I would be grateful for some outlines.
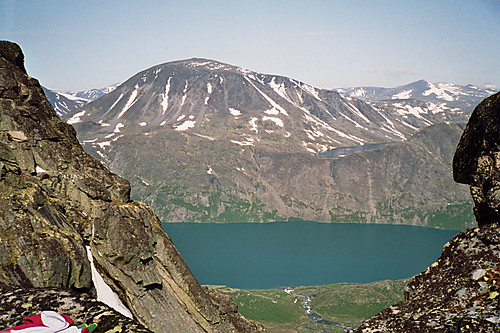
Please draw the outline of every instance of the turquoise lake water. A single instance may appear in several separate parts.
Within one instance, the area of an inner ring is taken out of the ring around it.
[[[310,222],[278,222],[274,223],[235,223],[221,224],[209,223],[162,223],[163,227],[169,235],[189,266],[195,276],[201,284],[213,284],[245,289],[266,289],[285,286],[298,286],[319,285],[343,282],[365,283],[379,280],[407,278],[420,273],[440,256],[443,246],[457,231],[397,225],[351,224],[330,224]]]

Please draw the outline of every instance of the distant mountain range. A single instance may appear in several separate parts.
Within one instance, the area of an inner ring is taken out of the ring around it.
[[[425,92],[436,85],[420,81],[413,84],[416,90],[394,90],[390,100],[376,100],[375,93],[366,101],[350,96],[350,90],[324,90],[287,77],[263,74],[211,60],[191,59],[158,65],[138,73],[109,93],[62,117],[74,125],[85,149],[132,182],[133,196],[151,205],[164,221],[259,221],[292,219],[296,218],[326,222],[347,221],[440,225],[431,217],[441,214],[463,217],[455,223],[461,226],[471,219],[468,189],[451,181],[451,155],[464,125],[443,125],[424,132],[420,130],[439,123],[465,123],[471,110],[442,102],[436,92]],[[334,159],[319,158],[325,151],[373,143],[394,143],[371,151],[360,151]],[[414,184],[410,194],[407,187],[393,183],[394,179],[402,180],[405,185]],[[427,100],[404,99],[419,95],[437,97]],[[340,179],[339,175],[347,172],[350,176]],[[460,103],[468,103],[459,93]],[[433,193],[426,193],[425,187],[432,188]]]
[[[111,86],[97,89],[92,89],[83,91],[71,92],[62,92],[42,87],[48,100],[53,106],[56,112],[60,116],[70,113],[75,110],[104,95],[114,90],[119,84]]]
[[[489,89],[482,89],[472,85],[463,86],[450,83],[430,83],[424,80],[420,80],[409,84],[391,88],[369,87],[340,88],[335,90],[344,95],[361,99],[365,101],[395,101],[396,103],[400,100],[415,100],[432,103],[437,106],[451,108],[459,108],[468,112],[472,111],[475,106],[484,99],[497,91]]]

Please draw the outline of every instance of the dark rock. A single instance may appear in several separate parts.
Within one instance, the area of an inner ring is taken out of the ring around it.
[[[0,84],[0,91],[0,283],[13,287],[32,288],[55,288],[80,291],[93,294],[95,291],[86,247],[90,249],[96,269],[133,315],[136,320],[154,332],[228,332],[232,331],[247,332],[262,330],[261,326],[248,321],[240,315],[232,301],[200,286],[169,238],[162,229],[159,220],[147,205],[130,200],[130,182],[112,173],[83,150],[77,140],[73,127],[61,121],[46,99],[38,81],[27,76],[22,63],[22,53],[17,45],[4,41],[0,45]],[[9,298],[20,317],[24,316],[14,298]],[[79,316],[72,308],[64,312],[71,316]]]
[[[455,181],[470,185],[471,192],[475,205],[474,212],[479,226],[487,224],[500,222],[500,152],[499,148],[500,144],[500,92],[486,99],[475,108],[465,129],[455,154],[453,164],[453,172]]]

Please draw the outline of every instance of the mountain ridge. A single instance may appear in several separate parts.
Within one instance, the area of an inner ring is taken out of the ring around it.
[[[361,146],[371,143],[412,142],[411,136],[430,125],[448,122],[448,127],[436,127],[446,138],[436,140],[441,149],[452,151],[457,143],[447,140],[450,134],[457,141],[461,128],[455,127],[451,132],[452,123],[467,121],[466,111],[436,105],[429,102],[396,100],[392,108],[370,104],[359,99],[344,96],[335,91],[323,90],[287,77],[263,74],[211,60],[195,58],[153,66],[134,75],[108,94],[65,116],[68,122],[74,125],[84,148],[116,172],[131,180],[133,197],[149,203],[165,222],[189,221],[266,221],[296,218],[327,222],[346,221],[432,225],[432,214],[466,215],[460,221],[462,226],[470,216],[465,213],[470,206],[463,188],[447,179],[446,186],[450,186],[447,202],[437,199],[445,190],[429,195],[404,196],[405,200],[394,212],[393,202],[404,194],[404,190],[390,191],[379,181],[370,176],[358,186],[344,186],[331,177],[333,165],[340,165],[361,175],[370,174],[382,176],[386,167],[379,163],[367,164],[358,162],[354,156],[384,161],[384,148],[371,152],[359,152],[340,161],[320,160],[316,154],[340,147]],[[412,147],[398,150],[400,154],[414,155],[415,163],[429,164],[440,170],[432,176],[413,171],[419,177],[427,177],[441,184],[436,175],[449,173],[449,162],[439,158],[439,165],[432,161],[435,157],[424,149]],[[369,209],[364,205],[366,193],[362,188],[371,184],[372,194],[379,190],[383,194],[373,196]],[[412,158],[392,156],[390,160],[399,165],[398,158],[410,163]],[[405,175],[392,175],[403,180]],[[416,164],[410,170],[419,170]],[[426,196],[427,204],[421,201]]]

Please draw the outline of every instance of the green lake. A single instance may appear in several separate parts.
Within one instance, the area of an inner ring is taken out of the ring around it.
[[[398,279],[410,277],[422,271],[440,256],[443,245],[459,231],[397,225],[355,224],[332,224],[309,222],[276,222],[274,223],[162,223],[164,228],[198,280],[202,284],[214,284],[246,289],[268,289],[277,287],[319,285],[343,282],[365,283],[385,279]]]

